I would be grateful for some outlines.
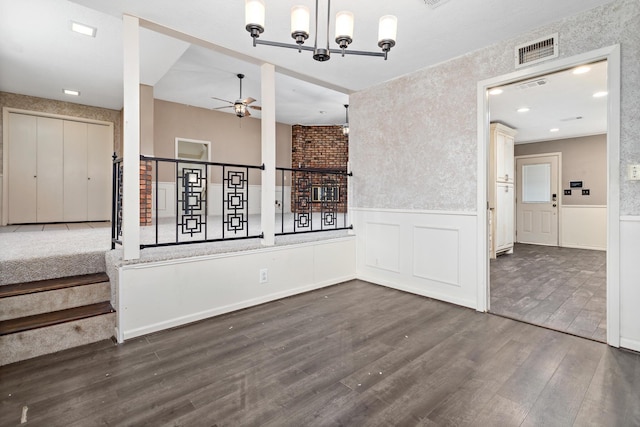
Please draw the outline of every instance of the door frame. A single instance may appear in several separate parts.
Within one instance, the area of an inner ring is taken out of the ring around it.
[[[551,152],[549,153],[545,153],[515,156],[514,157],[514,184],[515,202],[514,211],[515,217],[514,222],[514,243],[518,241],[515,236],[517,229],[517,209],[518,185],[517,178],[518,174],[517,167],[517,159],[531,159],[539,157],[557,157],[557,178],[558,182],[557,195],[558,203],[557,216],[557,228],[558,236],[557,243],[558,247],[562,247],[562,223],[561,219],[562,211],[561,207],[563,194],[562,193],[562,152]]]
[[[489,107],[488,88],[548,74],[587,63],[606,60],[607,66],[607,212],[606,286],[607,290],[607,344],[616,347],[620,346],[620,211],[620,86],[621,82],[620,45],[617,44],[566,58],[554,60],[527,68],[477,82],[477,135],[478,145],[477,174],[478,180],[477,203],[477,249],[478,281],[477,285],[476,310],[486,312],[489,308],[489,288],[488,219],[487,191],[488,185]]]

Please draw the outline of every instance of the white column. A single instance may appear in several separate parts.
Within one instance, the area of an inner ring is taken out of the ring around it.
[[[124,260],[130,260],[139,259],[140,255],[140,192],[139,172],[140,140],[140,86],[139,25],[138,17],[123,15],[123,82],[124,90],[123,115],[124,119],[123,124],[123,204],[122,208],[123,256]]]
[[[261,187],[262,191],[261,206],[261,225],[264,236],[261,243],[266,246],[274,246],[275,220],[276,162],[276,132],[275,109],[275,69],[273,65],[264,63],[261,67],[261,104],[262,108],[261,115],[261,139],[262,161],[265,166],[265,169],[262,174],[262,180]]]

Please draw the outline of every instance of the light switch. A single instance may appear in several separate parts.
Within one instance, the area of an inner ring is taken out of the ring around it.
[[[637,164],[633,165],[628,165],[628,179],[631,180],[640,180],[640,164]]]

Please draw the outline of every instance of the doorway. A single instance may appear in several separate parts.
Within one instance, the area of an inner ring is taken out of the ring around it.
[[[591,274],[603,275],[606,287],[601,296],[606,297],[606,319],[601,323],[606,329],[606,341],[613,346],[619,346],[619,255],[616,248],[619,240],[619,224],[617,220],[619,209],[619,201],[617,196],[619,189],[619,121],[610,119],[606,129],[607,197],[606,224],[606,252],[599,252],[607,267]],[[614,46],[575,57],[494,78],[479,83],[479,103],[478,122],[480,146],[479,169],[483,176],[487,176],[488,134],[490,111],[490,96],[486,93],[491,88],[544,77],[548,74],[607,59],[607,86],[609,94],[606,104],[611,117],[617,120],[619,108],[619,46]],[[487,246],[489,240],[487,220],[489,216],[489,211],[479,212],[479,252],[486,275],[479,285],[479,310],[492,311],[491,282]],[[578,269],[581,262],[597,264],[586,255],[598,253],[594,251],[585,251],[572,261]],[[486,206],[486,190],[489,184],[485,181],[479,190],[479,201],[481,206]],[[515,242],[515,251],[540,247],[546,248],[540,244],[531,245]],[[539,285],[546,273],[542,270],[536,274],[541,277],[527,282]],[[534,181],[543,169],[533,167],[529,172]],[[564,250],[562,247],[546,246],[547,249]],[[560,188],[556,194],[557,201],[561,200]],[[529,212],[530,217],[532,226],[535,213]],[[524,217],[520,219],[521,225],[527,225]],[[517,267],[511,265],[511,272],[517,271]],[[512,281],[517,282],[518,277],[512,277]],[[541,218],[548,214],[538,213]],[[537,258],[545,258],[539,253]],[[554,278],[547,277],[552,283]],[[526,307],[526,301],[520,305]],[[537,291],[544,293],[539,287]],[[554,193],[550,192],[551,200]]]

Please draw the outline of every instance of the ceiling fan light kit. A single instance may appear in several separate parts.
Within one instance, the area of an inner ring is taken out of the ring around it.
[[[335,41],[340,49],[332,49],[329,45],[330,9],[330,0],[327,1],[326,47],[318,47],[318,33],[319,11],[318,0],[315,3],[315,33],[314,46],[304,46],[305,41],[309,38],[310,18],[309,8],[305,6],[293,6],[291,13],[291,35],[297,44],[291,44],[258,39],[265,29],[265,7],[264,0],[245,0],[245,27],[252,37],[254,47],[259,44],[299,50],[312,51],[314,60],[323,62],[329,60],[331,53],[338,53],[344,56],[345,54],[382,57],[386,60],[390,49],[395,46],[397,33],[397,18],[392,15],[385,15],[379,19],[378,44],[382,52],[346,50],[353,40],[354,14],[348,11],[341,11],[336,15],[335,30]]]
[[[254,98],[250,97],[242,99],[242,79],[245,77],[244,74],[237,74],[239,81],[240,90],[239,93],[240,94],[239,98],[234,102],[219,98],[215,97],[210,98],[229,103],[232,105],[214,108],[214,110],[228,108],[233,108],[236,115],[241,118],[250,116],[249,108],[256,110],[261,110],[261,106],[254,106],[248,105],[256,101]]]

